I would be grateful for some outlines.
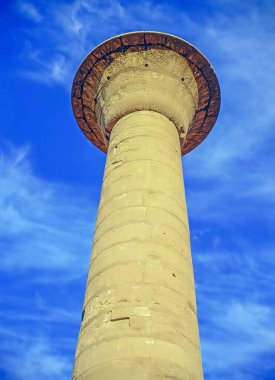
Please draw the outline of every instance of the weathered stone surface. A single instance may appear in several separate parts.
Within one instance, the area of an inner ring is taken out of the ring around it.
[[[75,76],[72,92],[72,105],[77,122],[88,139],[102,151],[108,152],[96,225],[83,309],[83,318],[77,346],[73,375],[73,380],[153,380],[158,379],[203,380],[189,233],[181,160],[181,155],[189,152],[204,140],[215,123],[220,108],[220,94],[218,81],[212,67],[204,56],[193,46],[181,39],[167,34],[155,32],[134,32],[112,38],[99,45],[86,57]]]
[[[169,119],[159,113],[151,111],[138,111],[121,118],[115,125],[111,133],[95,233],[84,304],[84,316],[80,331],[75,361],[73,379],[78,380],[128,380],[132,379],[149,380],[171,378],[181,380],[188,379],[203,380],[201,360],[192,263],[190,251],[189,232],[182,172],[180,147],[177,129]]]

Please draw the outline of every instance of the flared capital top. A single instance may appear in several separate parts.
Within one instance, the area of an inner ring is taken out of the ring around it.
[[[110,132],[116,120],[108,124],[102,122],[101,117],[101,109],[98,105],[99,94],[102,97],[102,79],[104,71],[118,58],[126,55],[132,52],[143,52],[154,49],[161,50],[173,51],[179,55],[185,64],[187,63],[193,75],[197,88],[197,100],[195,105],[194,114],[185,134],[179,133],[182,154],[185,154],[192,150],[202,142],[210,132],[214,125],[218,115],[220,106],[220,93],[219,84],[215,73],[211,65],[205,57],[193,46],[187,42],[175,36],[163,33],[147,31],[139,31],[116,36],[102,43],[89,53],[80,66],[74,78],[72,90],[72,104],[75,117],[79,126],[88,139],[100,149],[107,153]],[[110,79],[107,75],[105,81]],[[180,80],[184,81],[184,77]]]

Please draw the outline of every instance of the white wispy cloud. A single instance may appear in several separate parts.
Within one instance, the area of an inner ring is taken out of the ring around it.
[[[62,354],[52,347],[49,339],[43,335],[33,336],[30,334],[29,336],[25,335],[17,336],[8,336],[4,345],[1,349],[2,353],[0,361],[0,365],[6,374],[8,379],[17,380],[23,380],[27,379],[34,380],[38,379],[45,380],[49,379],[58,380],[67,380],[71,374],[71,368],[72,366],[66,355]]]
[[[269,367],[274,369],[274,362],[268,358],[274,354],[275,346],[275,335],[273,327],[275,322],[275,316],[273,304],[273,296],[275,289],[272,281],[275,265],[273,248],[271,244],[256,246],[242,244],[239,239],[235,239],[230,228],[227,232],[229,236],[219,235],[215,225],[211,231],[203,231],[202,236],[198,236],[198,241],[193,241],[194,261],[198,302],[198,309],[200,324],[201,343],[205,376],[206,380],[214,380],[218,378],[232,379],[232,372],[235,380],[255,380],[264,360],[266,371]]]
[[[175,28],[175,25],[179,22],[189,26],[194,30],[197,26],[183,13],[179,15],[177,10],[165,4],[155,4],[149,1],[142,1],[138,3],[133,3],[123,4],[119,1],[115,1],[107,0],[103,1],[93,0],[76,0],[69,2],[61,2],[57,4],[50,2],[43,8],[44,22],[39,25],[39,29],[36,28],[36,36],[39,32],[40,38],[36,43],[35,49],[39,51],[39,59],[33,57],[32,51],[25,51],[26,55],[36,65],[29,70],[25,70],[24,74],[30,78],[45,83],[52,84],[62,82],[66,89],[70,89],[72,80],[76,70],[80,63],[95,45],[112,36],[119,33],[136,30],[159,30],[163,29],[168,32]],[[59,66],[61,59],[65,62],[62,79],[53,75],[53,67]],[[168,19],[167,12],[174,12]],[[51,55],[50,64],[46,63]],[[30,44],[32,39],[28,35]]]
[[[28,158],[28,148],[21,148],[0,156],[0,206],[1,210],[0,219],[0,235],[1,239],[0,248],[0,266],[2,271],[10,271],[15,265],[18,271],[32,269],[45,269],[59,272],[60,275],[65,272],[66,276],[79,275],[85,271],[88,259],[87,254],[90,248],[90,240],[92,236],[92,226],[96,216],[96,207],[88,197],[82,198],[70,188],[61,184],[51,183],[38,177],[34,173]]]
[[[37,23],[38,23],[44,18],[34,4],[30,2],[20,1],[19,1],[17,5],[17,8],[20,13],[29,19]]]
[[[79,325],[81,303],[83,298],[83,288],[87,272],[91,243],[93,223],[96,215],[96,207],[85,190],[77,189],[57,183],[50,182],[36,175],[31,162],[30,147],[17,148],[10,146],[0,153],[0,271],[2,286],[0,298],[0,316],[1,320],[0,337],[0,370],[9,380],[38,379],[44,380],[53,379],[64,380],[69,378],[71,374],[77,329]],[[76,302],[72,296],[75,292],[80,294]],[[78,286],[76,290],[74,285],[77,280]]]
[[[211,41],[211,53],[217,62],[214,66],[217,70],[222,92],[222,107],[218,127],[214,129],[212,139],[208,139],[200,148],[200,154],[191,154],[190,160],[196,160],[193,176],[205,177],[221,175],[225,176],[234,172],[234,163],[239,170],[240,164],[249,165],[250,158],[254,159],[257,154],[265,155],[265,151],[261,151],[264,144],[273,137],[272,129],[275,111],[271,101],[274,97],[275,79],[275,68],[269,62],[275,58],[275,51],[273,41],[274,35],[271,23],[274,17],[275,10],[272,6],[263,11],[248,4],[245,12],[234,16],[221,13],[208,20],[205,29],[204,39],[200,39],[203,46],[207,49],[208,41]],[[200,171],[200,167],[209,169]]]
[[[222,313],[218,308],[212,309],[213,315],[212,323],[210,324],[207,339],[202,342],[205,371],[208,380],[214,380],[220,377],[224,379],[245,380],[254,379],[261,356],[269,352],[273,352],[275,348],[275,334],[271,326],[273,326],[275,321],[275,316],[270,307],[256,303],[244,303],[234,302],[228,304],[224,307]],[[274,363],[264,363],[268,367],[275,369]]]

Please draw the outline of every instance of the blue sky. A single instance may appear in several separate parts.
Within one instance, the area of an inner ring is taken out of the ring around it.
[[[0,380],[63,380],[70,379],[80,319],[88,264],[105,160],[105,155],[90,144],[78,128],[72,114],[70,102],[70,90],[74,74],[81,61],[96,44],[116,34],[136,30],[156,30],[178,35],[198,47],[213,64],[220,82],[222,97],[222,107],[217,124],[202,145],[183,158],[197,293],[197,298],[205,380],[275,380],[275,319],[274,190],[275,64],[275,3],[271,0],[221,0],[149,1],[89,0],[57,1],[49,0],[11,1],[4,0],[0,3],[1,79],[0,103],[1,113],[0,156],[0,319]]]

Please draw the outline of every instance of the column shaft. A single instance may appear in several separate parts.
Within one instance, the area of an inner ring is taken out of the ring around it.
[[[83,312],[83,319],[79,336],[73,375],[74,380],[151,380],[156,379],[203,380],[202,372],[193,275],[187,214],[182,172],[181,155],[178,133],[173,123],[161,114],[151,111],[137,111],[121,118],[114,127],[111,134],[93,245],[92,256],[88,277]]]

